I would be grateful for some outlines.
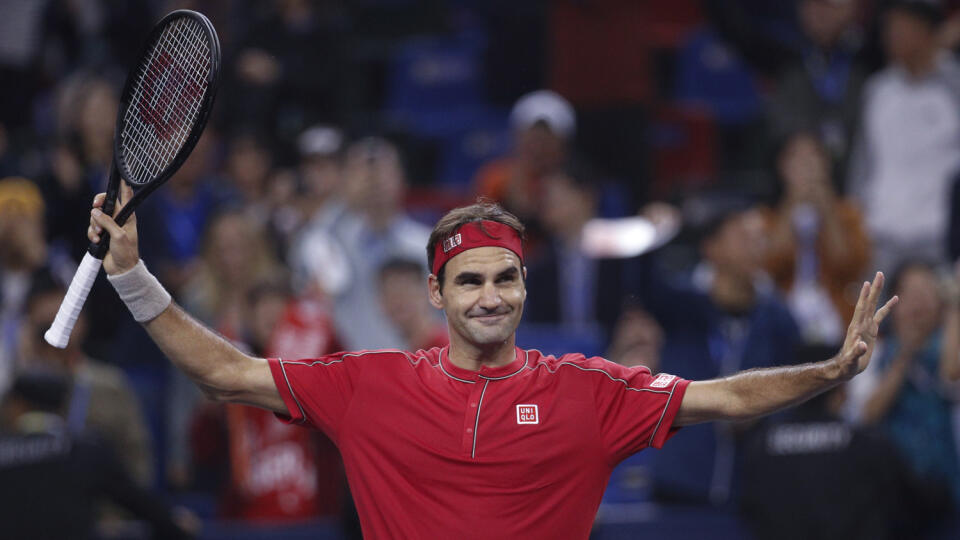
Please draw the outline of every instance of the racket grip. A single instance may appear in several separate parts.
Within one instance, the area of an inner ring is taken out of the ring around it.
[[[52,346],[63,349],[67,346],[72,331],[86,299],[102,265],[102,260],[95,257],[88,252],[84,256],[77,270],[51,326],[44,334],[45,340]]]

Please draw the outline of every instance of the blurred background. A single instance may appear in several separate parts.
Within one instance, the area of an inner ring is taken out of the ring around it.
[[[960,285],[954,264],[960,254],[960,3],[952,1],[810,0],[528,0],[301,0],[251,1],[0,0],[0,507],[5,537],[360,538],[336,447],[321,434],[284,425],[259,409],[210,403],[166,361],[100,277],[67,350],[52,349],[42,339],[84,250],[90,201],[106,184],[119,89],[151,26],[173,8],[199,9],[213,21],[223,46],[222,81],[211,123],[183,168],[138,211],[142,257],[181,306],[253,354],[311,358],[340,349],[429,348],[447,343],[445,323],[425,300],[425,239],[445,211],[483,197],[498,201],[527,223],[528,300],[517,344],[555,354],[578,351],[693,379],[723,376],[742,369],[826,359],[838,349],[862,281],[881,269],[902,301],[886,327],[870,368],[850,384],[761,422],[703,425],[682,429],[663,450],[636,454],[615,470],[593,534],[594,538],[960,538],[960,408]],[[677,239],[650,254],[627,259],[594,259],[584,253],[579,241],[590,218],[639,215],[657,223],[682,223]]]

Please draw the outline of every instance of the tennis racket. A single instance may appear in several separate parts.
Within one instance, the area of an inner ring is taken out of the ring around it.
[[[205,15],[189,10],[177,10],[168,14],[152,29],[136,65],[129,73],[121,96],[114,136],[113,160],[102,211],[112,216],[122,180],[126,181],[136,192],[114,219],[121,227],[139,204],[177,171],[193,149],[205,126],[212,108],[219,80],[220,62],[220,45],[215,29]],[[97,276],[109,246],[109,237],[104,230],[98,243],[92,243],[77,270],[53,323],[44,335],[47,342],[58,348],[65,348],[78,316]]]

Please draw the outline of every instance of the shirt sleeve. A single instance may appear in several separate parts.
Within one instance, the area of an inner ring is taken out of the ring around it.
[[[665,373],[652,375],[648,369],[641,366],[629,368],[601,359],[593,358],[588,360],[586,366],[603,374],[595,377],[594,390],[598,419],[605,446],[613,463],[617,463],[630,455],[648,447],[660,448],[679,428],[673,424],[690,381]]]
[[[278,418],[288,423],[302,425],[322,430],[332,439],[336,440],[341,421],[351,401],[360,377],[359,373],[362,367],[362,359],[349,353],[335,353],[318,359],[290,360],[275,358],[268,359],[269,364],[274,381],[288,411],[287,415],[277,414]]]

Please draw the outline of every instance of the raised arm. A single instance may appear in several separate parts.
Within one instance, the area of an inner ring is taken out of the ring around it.
[[[842,349],[836,356],[824,361],[796,366],[749,370],[728,377],[706,381],[694,381],[688,387],[673,425],[687,425],[716,420],[744,420],[759,417],[802,402],[851,378],[865,369],[869,363],[880,324],[899,299],[895,296],[878,310],[877,306],[884,282],[884,275],[878,272],[872,284],[864,282]]]
[[[178,306],[171,302],[159,314],[143,324],[152,339],[169,359],[195,382],[210,399],[245,403],[286,414],[287,410],[274,383],[267,360],[246,355],[220,336],[191,317]],[[110,235],[110,248],[102,265],[109,276],[123,275],[132,278],[127,280],[128,286],[142,286],[148,298],[163,290],[143,268],[135,269],[139,260],[136,221],[133,214],[121,229],[113,219],[99,211],[105,197],[101,192],[94,200],[88,236],[94,242],[99,241],[99,234],[105,229]],[[133,190],[122,183],[121,200],[129,200]],[[150,279],[142,279],[130,272],[141,272]]]

